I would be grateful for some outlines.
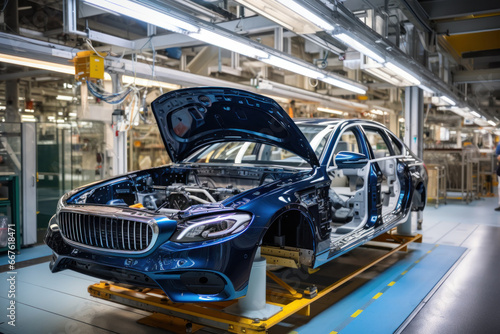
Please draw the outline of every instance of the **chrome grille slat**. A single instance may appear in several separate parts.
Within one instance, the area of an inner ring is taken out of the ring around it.
[[[96,226],[96,218],[98,218],[94,216],[93,222],[93,226],[94,236],[95,246],[98,246],[98,243],[96,231],[97,231]]]
[[[100,242],[100,246],[103,248],[104,247],[102,237],[102,217],[98,217],[99,223],[99,230]]]
[[[76,236],[75,229],[75,225],[73,224],[71,224],[71,236],[74,240]],[[76,214],[72,214],[72,221],[76,221]]]
[[[140,245],[140,249],[142,249],[142,226],[139,226],[139,231],[140,231],[139,235]]]
[[[81,243],[83,241],[82,234],[82,215],[79,215],[78,218],[78,239]]]
[[[122,218],[121,230],[122,228],[122,249],[125,249],[125,245],[124,230],[124,221]]]
[[[83,235],[85,242],[85,244],[88,244],[87,237],[88,232],[88,228],[86,227],[89,216],[88,215],[84,215],[83,218]]]
[[[128,228],[128,232],[127,236],[128,242],[128,249],[131,250],[130,239],[130,222],[129,220],[127,224]]]
[[[133,232],[135,236],[136,233],[136,223],[134,220],[134,227]],[[134,239],[134,250],[137,250],[136,241],[137,241],[135,237]]]
[[[61,211],[59,214],[59,220],[60,230],[63,236],[73,242],[97,248],[108,249],[116,251],[120,251],[139,252],[148,249],[155,238],[154,237],[153,227],[146,220],[142,221],[138,221],[130,219],[125,219],[121,217],[107,217],[97,214],[91,214],[84,212]]]
[[[108,242],[108,227],[107,229],[108,218],[106,218],[108,217],[104,218],[104,224],[105,228],[104,232],[105,234],[106,248],[110,248]]]

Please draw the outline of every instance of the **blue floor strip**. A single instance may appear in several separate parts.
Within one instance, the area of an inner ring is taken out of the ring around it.
[[[412,244],[407,257],[399,261],[381,274],[326,310],[315,317],[308,323],[292,332],[301,334],[318,333],[344,334],[359,333],[393,333],[415,309],[441,279],[453,266],[466,250],[466,248],[453,246],[428,244]]]
[[[20,262],[34,259],[51,255],[53,251],[46,245],[41,245],[27,248],[22,248],[19,255],[18,253],[15,258],[16,262]],[[0,256],[0,265],[4,265],[8,264],[7,252]]]

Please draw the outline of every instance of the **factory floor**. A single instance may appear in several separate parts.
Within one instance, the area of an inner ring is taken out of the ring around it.
[[[295,315],[272,328],[268,333],[393,333],[498,333],[500,322],[498,312],[500,268],[497,264],[500,259],[500,212],[493,211],[499,202],[497,197],[476,200],[467,205],[461,201],[451,201],[436,208],[429,204],[424,212],[423,235],[423,244],[412,244],[408,252],[400,252],[391,256],[312,305],[310,317]],[[94,278],[69,271],[52,274],[48,267],[50,251],[45,245],[23,249],[16,258],[15,299],[8,296],[11,285],[7,255],[0,256],[0,333],[167,333],[163,330],[146,327],[135,322],[151,313],[90,297],[86,287],[98,281]],[[323,266],[320,271],[309,276],[289,269],[276,272],[299,290],[304,286],[314,284],[321,289],[376,257],[381,250],[361,247]],[[10,300],[15,300],[15,326],[9,325]],[[212,329],[205,329],[197,333],[222,333]]]

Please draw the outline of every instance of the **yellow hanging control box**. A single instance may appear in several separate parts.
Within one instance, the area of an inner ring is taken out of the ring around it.
[[[75,67],[75,79],[79,81],[85,81],[89,79],[104,79],[104,57],[108,54],[104,53],[99,53],[99,55],[93,51],[82,51],[77,53],[73,60]]]

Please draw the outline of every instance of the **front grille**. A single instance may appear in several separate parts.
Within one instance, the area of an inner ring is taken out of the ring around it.
[[[151,245],[154,235],[152,226],[148,222],[102,216],[84,213],[63,211],[59,213],[59,226],[62,233],[65,238],[77,243],[94,247],[113,250],[134,251],[144,251]]]

